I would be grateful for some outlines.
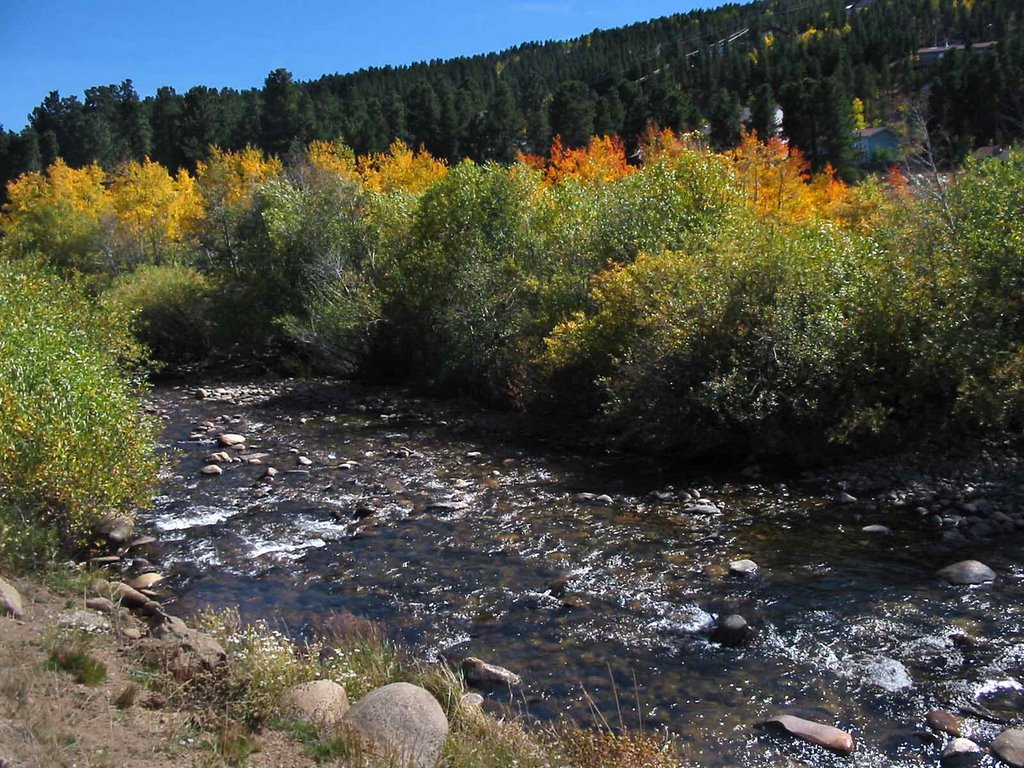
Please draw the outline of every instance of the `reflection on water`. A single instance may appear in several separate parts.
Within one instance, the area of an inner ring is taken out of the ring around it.
[[[171,578],[180,613],[229,604],[295,632],[314,629],[332,612],[346,611],[381,622],[428,658],[478,656],[515,670],[525,681],[512,704],[532,716],[591,718],[584,692],[616,723],[616,693],[627,725],[665,726],[680,735],[695,763],[709,766],[850,765],[849,761],[762,731],[756,723],[783,710],[848,729],[858,738],[857,766],[937,766],[942,744],[922,726],[925,711],[974,704],[1013,718],[1019,712],[1024,671],[1024,611],[1020,538],[1006,537],[972,551],[945,551],[918,514],[887,515],[888,537],[863,535],[849,510],[833,505],[824,490],[724,478],[651,486],[580,459],[525,452],[453,408],[391,394],[338,387],[299,387],[296,395],[256,397],[246,405],[193,397],[192,390],[159,389],[154,400],[170,414],[164,441],[173,458],[162,495],[147,521],[160,541],[156,558]],[[964,557],[982,558],[1002,576],[997,585],[972,589],[945,587],[933,576],[937,567]],[[200,475],[220,431],[245,433],[249,447],[237,457],[260,456],[259,463],[233,462],[219,478]],[[707,640],[716,615],[743,614],[757,631],[747,648],[725,649]],[[743,557],[759,563],[753,578],[729,577],[728,562]],[[975,718],[968,723],[982,743],[999,727]],[[281,472],[272,482],[261,478],[269,465]]]

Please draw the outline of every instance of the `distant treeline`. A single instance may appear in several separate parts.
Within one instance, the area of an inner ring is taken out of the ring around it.
[[[707,129],[715,148],[735,146],[743,122],[764,137],[773,131],[776,104],[784,109],[784,132],[818,170],[829,162],[844,179],[855,174],[851,135],[856,126],[905,122],[908,112],[927,122],[939,162],[957,162],[975,146],[1016,141],[1024,132],[1024,45],[1020,0],[868,0],[839,1],[768,0],[682,14],[589,35],[567,42],[530,43],[499,53],[326,76],[312,82],[296,82],[285,69],[271,71],[262,88],[243,91],[196,86],[182,95],[166,86],[142,99],[130,82],[89,88],[82,99],[53,92],[34,110],[22,132],[0,131],[0,183],[48,166],[59,156],[74,168],[96,161],[105,168],[149,156],[174,172],[208,158],[211,146],[234,151],[249,145],[281,157],[315,139],[341,140],[359,154],[382,152],[396,139],[452,162],[462,159],[511,161],[518,151],[543,152],[557,134],[567,148],[583,145],[591,135],[620,135],[632,153],[648,123],[672,130]],[[919,47],[956,45],[944,56],[917,56]]]

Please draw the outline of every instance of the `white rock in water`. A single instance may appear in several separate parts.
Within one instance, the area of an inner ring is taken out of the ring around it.
[[[234,447],[245,444],[246,439],[243,435],[231,433],[223,433],[218,438],[219,444],[225,447]]]
[[[975,560],[966,560],[955,563],[940,570],[937,575],[953,585],[976,585],[994,581],[997,574],[985,564]]]
[[[749,559],[743,559],[730,562],[729,567],[729,573],[734,576],[747,576],[752,575],[757,572],[758,566],[755,562]]]
[[[204,466],[201,470],[201,473],[205,475],[215,476],[219,476],[223,474],[223,469],[219,465],[213,464]]]

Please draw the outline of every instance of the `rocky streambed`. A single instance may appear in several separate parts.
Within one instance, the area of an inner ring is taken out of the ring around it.
[[[1024,720],[1024,480],[1016,451],[1001,445],[940,461],[877,461],[818,475],[766,476],[754,466],[732,476],[680,468],[670,478],[604,459],[515,444],[504,420],[460,406],[331,382],[285,381],[239,385],[162,387],[153,392],[152,410],[163,418],[168,465],[161,496],[143,523],[154,538],[128,570],[158,570],[168,578],[158,585],[176,614],[236,604],[245,618],[263,618],[297,636],[329,626],[349,613],[377,621],[423,656],[460,662],[468,656],[509,668],[521,681],[480,682],[487,706],[546,721],[561,716],[677,732],[691,764],[706,766],[907,766],[938,765],[957,734],[987,748],[1002,731]],[[792,737],[798,718],[837,728],[855,742],[852,759],[846,748]],[[995,575],[972,585],[954,584],[939,569],[964,560],[981,560]],[[957,757],[966,764],[999,764],[994,754]],[[939,729],[936,712],[949,713],[957,725]]]

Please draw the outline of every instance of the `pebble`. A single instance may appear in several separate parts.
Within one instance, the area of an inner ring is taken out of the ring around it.
[[[219,476],[223,474],[223,468],[216,464],[210,464],[205,466],[201,469],[201,473],[205,475],[214,476]]]
[[[874,524],[872,525],[865,526],[860,530],[864,533],[872,535],[888,535],[892,532],[888,527],[878,524]]]
[[[245,444],[246,439],[243,435],[232,433],[223,433],[218,436],[218,443],[222,446],[232,448]]]

